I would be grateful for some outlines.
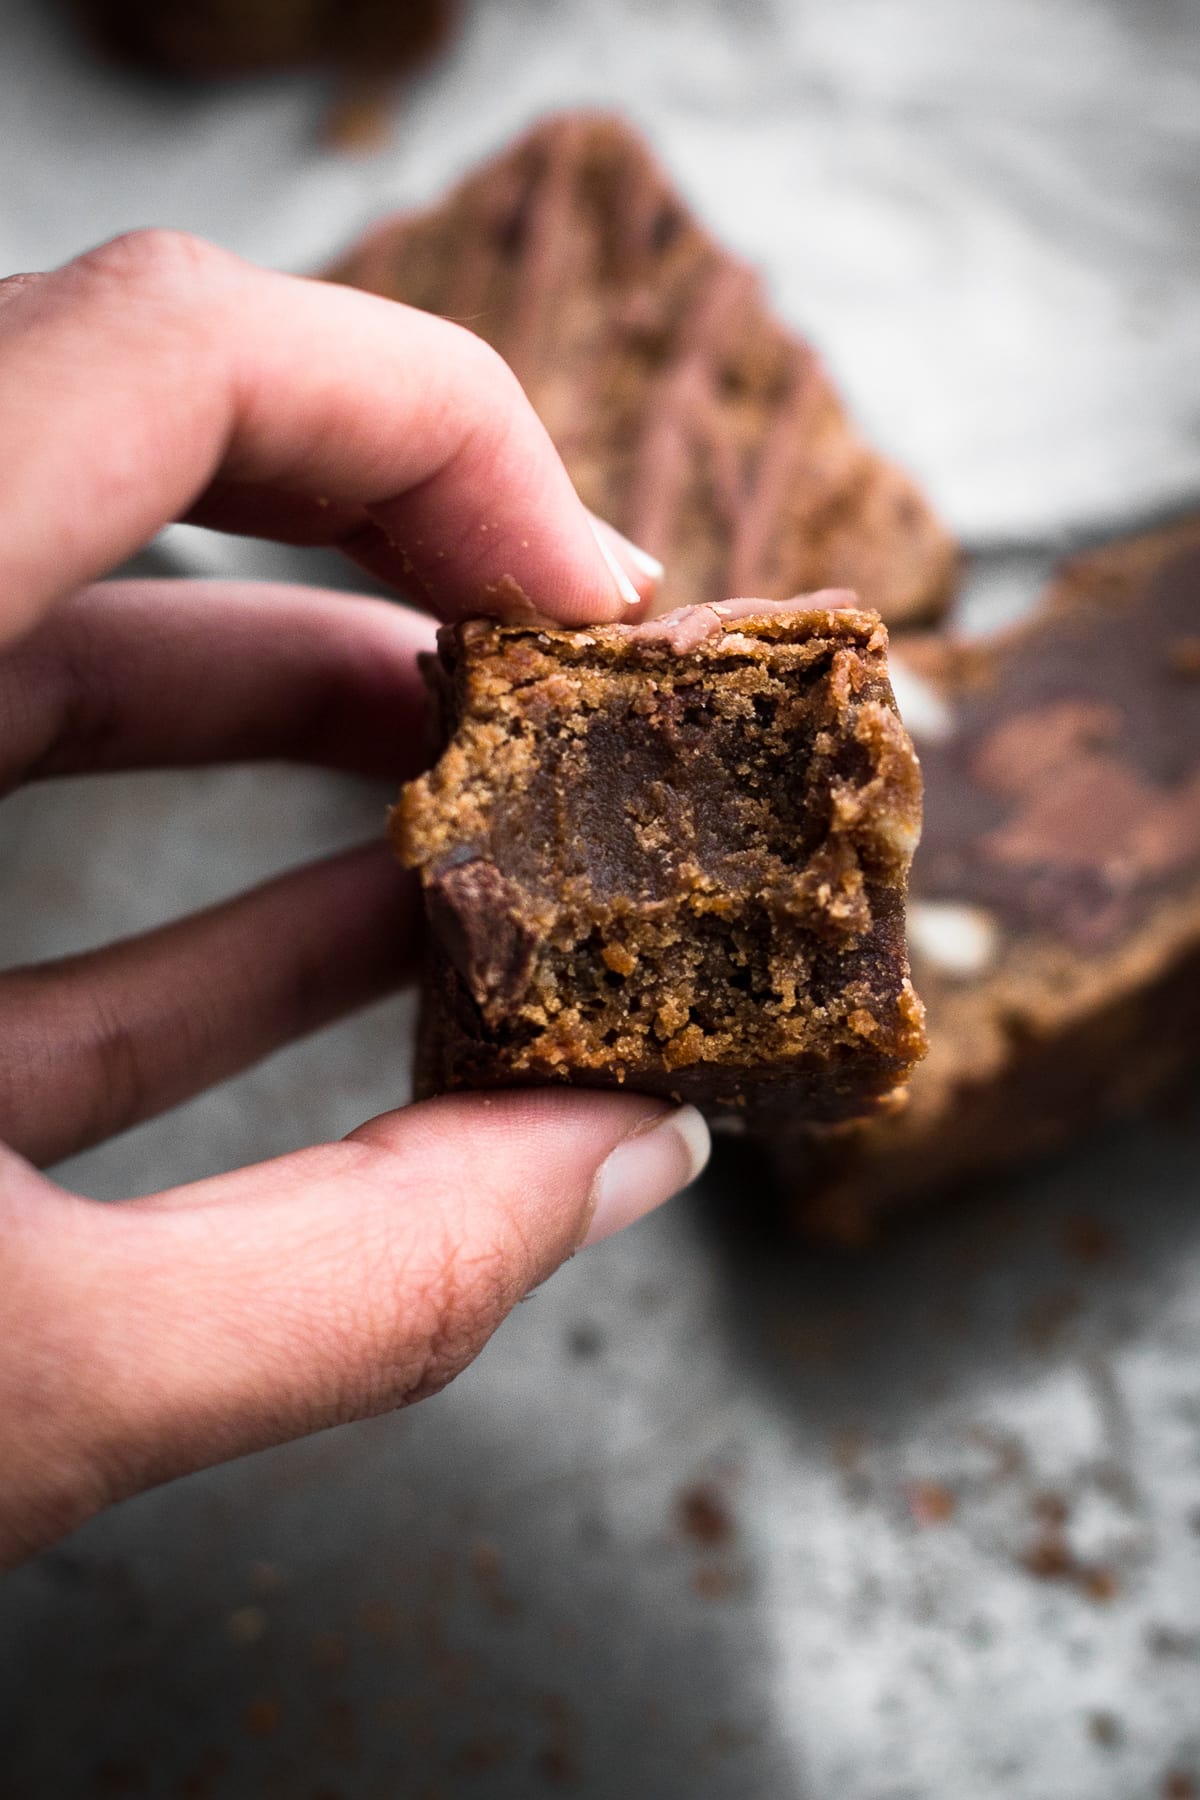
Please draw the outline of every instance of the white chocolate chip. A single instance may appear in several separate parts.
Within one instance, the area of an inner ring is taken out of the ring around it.
[[[935,743],[947,740],[954,733],[954,720],[952,711],[940,694],[893,650],[889,670],[892,687],[903,723],[918,746],[923,741]]]
[[[950,977],[965,978],[980,975],[996,958],[999,934],[995,919],[982,908],[966,903],[918,901],[910,902],[908,913],[908,934],[913,950],[940,973]]]

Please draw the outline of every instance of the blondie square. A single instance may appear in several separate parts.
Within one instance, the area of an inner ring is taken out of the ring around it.
[[[852,1119],[894,1103],[923,1044],[921,1009],[907,974],[905,881],[920,822],[920,772],[887,683],[886,632],[875,615],[843,608],[848,595],[819,595],[785,606],[745,600],[694,608],[643,624],[555,630],[477,620],[443,630],[432,674],[446,746],[434,769],[404,789],[391,826],[400,858],[421,872],[429,929],[417,1092],[559,1081],[629,1088],[690,1101],[752,1130]]]

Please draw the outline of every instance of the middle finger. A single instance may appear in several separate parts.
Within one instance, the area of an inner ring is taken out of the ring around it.
[[[399,779],[417,771],[426,741],[424,694],[415,658],[434,641],[435,627],[427,617],[387,601],[277,584],[147,580],[102,583],[70,597],[30,635],[0,656],[0,791],[46,776],[131,768],[284,758],[372,776]]]

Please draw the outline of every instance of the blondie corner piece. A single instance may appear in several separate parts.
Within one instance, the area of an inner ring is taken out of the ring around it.
[[[1075,557],[1060,570],[1033,618],[992,639],[911,638],[893,658],[893,676],[921,755],[925,788],[925,831],[914,863],[908,909],[914,976],[928,1010],[929,1058],[915,1074],[905,1113],[827,1139],[780,1145],[779,1168],[786,1204],[805,1230],[859,1240],[895,1210],[934,1193],[965,1192],[980,1178],[1052,1152],[1114,1117],[1144,1109],[1200,1073],[1200,516]]]
[[[386,219],[348,252],[332,278],[462,322],[488,340],[514,368],[559,450],[585,503],[666,564],[660,610],[747,593],[777,599],[820,588],[851,587],[892,626],[930,620],[943,610],[955,581],[956,548],[913,480],[868,445],[852,423],[816,351],[771,313],[757,273],[726,250],[699,224],[639,133],[617,117],[578,111],[545,120],[475,172],[430,211]]]
[[[429,930],[417,1092],[563,1081],[628,1088],[690,1101],[755,1130],[857,1118],[892,1100],[924,1046],[921,1008],[908,977],[905,943],[905,881],[920,822],[920,774],[886,677],[886,632],[876,615],[836,608],[846,595],[818,595],[785,606],[745,600],[687,609],[649,623],[569,630],[473,621],[443,630],[431,674],[441,705],[447,747],[433,770],[404,789],[391,824],[398,855],[422,874]]]

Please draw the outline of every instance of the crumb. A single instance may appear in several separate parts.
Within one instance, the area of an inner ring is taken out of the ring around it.
[[[1122,1734],[1119,1720],[1110,1712],[1096,1712],[1089,1716],[1088,1731],[1093,1742],[1104,1748],[1112,1748],[1120,1742]]]
[[[1119,1594],[1119,1583],[1115,1574],[1111,1569],[1104,1566],[1080,1567],[1078,1574],[1078,1581],[1082,1592],[1089,1598],[1099,1604],[1107,1604]]]
[[[1171,644],[1169,654],[1170,665],[1173,672],[1186,678],[1200,678],[1200,635],[1178,637]]]
[[[947,1523],[953,1518],[956,1510],[955,1495],[944,1484],[928,1481],[917,1481],[909,1484],[905,1490],[910,1512],[914,1523],[919,1527],[924,1528]]]
[[[499,1619],[511,1619],[518,1615],[520,1607],[505,1585],[503,1570],[503,1560],[499,1546],[488,1540],[479,1540],[472,1546],[471,1557],[472,1568],[479,1596],[492,1615]]]
[[[327,1672],[340,1671],[346,1666],[349,1654],[348,1644],[344,1634],[337,1631],[323,1631],[315,1634],[310,1638],[308,1648],[310,1661],[314,1667]]]
[[[242,1645],[249,1645],[261,1639],[267,1630],[268,1619],[263,1607],[256,1605],[247,1605],[236,1609],[226,1617],[226,1631],[232,1642]]]
[[[736,1578],[729,1570],[718,1566],[704,1566],[695,1571],[693,1577],[693,1589],[698,1597],[707,1600],[721,1600],[729,1597],[735,1590],[738,1585]]]
[[[252,1701],[246,1708],[243,1715],[243,1728],[249,1736],[269,1736],[278,1731],[282,1722],[282,1708],[276,1700],[265,1697],[259,1697]]]
[[[249,1585],[252,1592],[259,1597],[267,1597],[280,1591],[286,1584],[286,1573],[278,1564],[267,1561],[257,1561],[251,1565],[249,1576]]]
[[[1049,1353],[1058,1345],[1071,1323],[1075,1320],[1082,1308],[1082,1300],[1077,1292],[1069,1288],[1062,1287],[1050,1291],[1038,1298],[1029,1308],[1025,1318],[1023,1335],[1030,1348],[1041,1354]]]
[[[392,135],[396,101],[396,88],[393,80],[346,76],[337,82],[325,112],[321,131],[322,142],[329,148],[351,155],[368,155],[384,147]]]
[[[594,1360],[602,1355],[605,1345],[604,1333],[596,1326],[585,1323],[572,1327],[567,1336],[568,1350],[573,1357],[587,1361]]]
[[[1063,1248],[1071,1258],[1087,1265],[1109,1264],[1116,1260],[1120,1246],[1118,1236],[1113,1227],[1101,1219],[1087,1215],[1077,1215],[1067,1221],[1063,1234]]]
[[[677,1518],[684,1534],[697,1544],[706,1547],[717,1547],[731,1542],[735,1534],[733,1518],[719,1492],[710,1484],[698,1484],[678,1494],[676,1505]]]

